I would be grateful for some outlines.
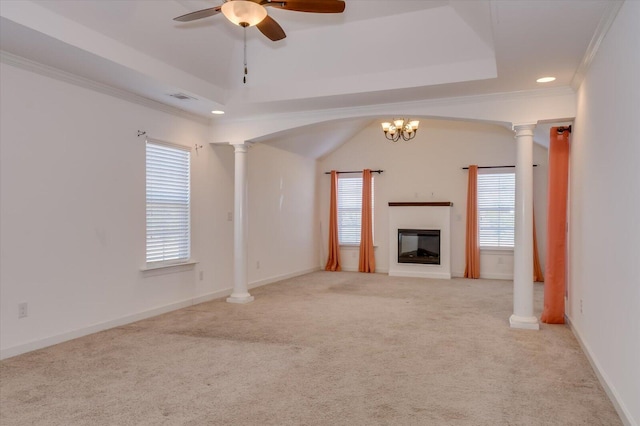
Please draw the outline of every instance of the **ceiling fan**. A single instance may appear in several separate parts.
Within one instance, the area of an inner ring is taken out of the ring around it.
[[[193,12],[174,18],[174,21],[187,22],[212,16],[221,13],[234,24],[244,27],[256,26],[266,37],[273,41],[283,40],[287,36],[281,26],[267,14],[266,6],[280,9],[300,12],[321,13],[342,13],[345,8],[345,2],[341,0],[231,0],[226,0],[222,5]]]

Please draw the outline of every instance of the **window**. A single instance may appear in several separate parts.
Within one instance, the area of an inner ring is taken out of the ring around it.
[[[146,263],[158,265],[184,262],[190,258],[190,151],[186,148],[147,140],[146,149]]]
[[[338,225],[339,243],[343,245],[360,245],[361,223],[362,195],[362,177],[350,178],[344,178],[340,177],[338,180]],[[374,180],[372,176],[372,219],[373,221],[374,190]]]
[[[515,195],[515,173],[498,173],[496,174],[479,174],[477,182],[479,235],[480,247],[509,248],[514,248]]]

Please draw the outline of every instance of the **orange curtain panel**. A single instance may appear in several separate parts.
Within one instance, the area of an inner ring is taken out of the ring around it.
[[[535,214],[533,214],[533,276],[534,282],[543,282],[544,278],[539,259],[537,239],[535,220]]]
[[[545,273],[544,306],[541,321],[545,323],[558,324],[564,323],[565,308],[564,304],[566,259],[566,234],[569,152],[569,131],[567,130],[558,135],[556,126],[550,129],[549,166],[549,176],[547,234],[547,257]]]
[[[371,190],[372,184],[371,170],[365,169],[362,176],[362,197],[361,230],[361,234],[359,262],[359,272],[364,272],[371,273],[375,272],[375,258],[373,242],[372,204],[372,195]]]
[[[480,277],[480,260],[479,237],[478,217],[477,196],[477,181],[478,169],[477,165],[470,165],[468,169],[467,215],[466,228],[466,245],[465,247],[466,261],[464,276],[466,278],[472,278],[476,279]]]
[[[329,231],[328,254],[328,259],[325,268],[328,271],[341,271],[340,260],[339,238],[338,233],[337,203],[338,183],[338,174],[334,169],[331,173],[331,189],[330,210]]]

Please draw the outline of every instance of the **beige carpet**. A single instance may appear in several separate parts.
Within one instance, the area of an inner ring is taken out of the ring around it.
[[[252,290],[256,302],[246,305],[229,304],[220,299],[13,358],[0,363],[0,425],[24,425],[617,425],[622,424],[569,328],[542,324],[541,331],[512,330],[507,323],[512,310],[512,282],[486,280],[393,278],[380,274],[318,272]],[[542,307],[542,286],[536,285],[536,306]]]

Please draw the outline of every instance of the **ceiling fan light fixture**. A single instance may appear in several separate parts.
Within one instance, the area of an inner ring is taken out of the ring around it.
[[[261,5],[252,1],[244,0],[231,0],[224,3],[221,7],[221,11],[227,19],[237,25],[245,27],[250,26],[254,26],[260,23],[267,15],[266,9]]]

